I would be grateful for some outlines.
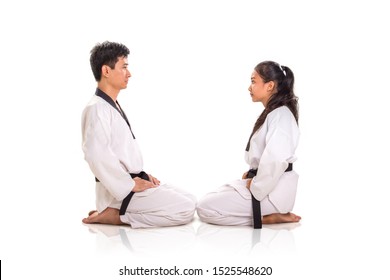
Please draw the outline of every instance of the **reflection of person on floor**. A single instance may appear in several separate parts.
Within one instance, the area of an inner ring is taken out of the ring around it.
[[[297,187],[298,175],[292,168],[292,163],[296,160],[295,153],[299,138],[298,119],[298,102],[293,90],[294,82],[293,72],[287,67],[271,61],[264,61],[256,66],[251,76],[251,83],[249,91],[253,102],[261,102],[265,108],[257,120],[247,146],[245,156],[250,169],[242,175],[242,180],[238,180],[222,186],[217,191],[209,193],[198,203],[197,212],[201,220],[208,223],[222,225],[253,225],[253,219],[251,199],[252,195],[261,203],[262,224],[293,222],[298,222],[302,218],[290,212],[294,205]]]
[[[237,254],[241,253],[248,254],[248,253],[252,254],[282,251],[286,252],[295,250],[294,229],[299,226],[299,223],[281,223],[269,225],[265,225],[261,230],[255,230],[247,226],[224,226],[214,225],[202,222],[197,231],[198,244],[202,244],[202,248],[207,247],[210,254],[222,255],[222,256],[230,253]]]
[[[155,257],[159,255],[166,257],[170,254],[177,256],[177,252],[182,256],[189,253],[192,246],[196,245],[196,233],[191,222],[185,225],[170,227],[159,227],[134,229],[126,225],[120,226],[115,226],[103,224],[85,224],[91,234],[95,234],[96,240],[96,247],[99,251],[112,252],[121,249],[125,249],[137,254],[154,256]]]
[[[110,42],[95,45],[91,52],[90,60],[92,71],[97,82],[96,92],[84,110],[82,116],[82,133],[83,139],[82,146],[85,158],[96,179],[96,203],[97,211],[91,211],[88,217],[83,219],[83,223],[128,224],[135,228],[182,225],[192,221],[195,210],[196,198],[190,194],[168,185],[160,185],[160,181],[151,175],[144,172],[142,155],[128,120],[117,100],[120,90],[125,89],[131,75],[128,69],[127,57],[130,50],[122,44]]]

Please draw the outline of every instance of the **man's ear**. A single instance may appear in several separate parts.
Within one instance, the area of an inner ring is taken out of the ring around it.
[[[101,70],[102,72],[102,76],[106,77],[107,78],[110,72],[110,67],[107,65],[103,65]]]

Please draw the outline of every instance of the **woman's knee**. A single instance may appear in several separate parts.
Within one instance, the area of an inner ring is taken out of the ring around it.
[[[220,216],[220,215],[217,210],[218,208],[218,199],[215,195],[211,194],[208,194],[200,200],[199,201],[196,208],[197,213],[199,217],[202,221],[208,222],[215,217]]]

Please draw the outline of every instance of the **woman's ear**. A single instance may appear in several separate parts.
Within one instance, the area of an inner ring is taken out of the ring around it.
[[[267,91],[273,92],[275,88],[275,82],[273,81],[269,81],[267,87]]]

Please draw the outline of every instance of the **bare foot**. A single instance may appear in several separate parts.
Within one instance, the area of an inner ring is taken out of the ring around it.
[[[120,225],[124,224],[120,219],[119,214],[119,210],[117,209],[111,208],[107,208],[99,214],[97,211],[90,211],[88,217],[83,219],[82,222],[88,224],[98,223],[101,224]]]
[[[286,223],[288,223],[299,222],[301,219],[301,217],[292,213],[287,213],[283,214],[277,213],[272,214],[263,216],[262,224],[267,224]]]
[[[90,212],[89,210],[88,216],[90,216],[95,213],[97,213],[97,210],[91,210]]]

